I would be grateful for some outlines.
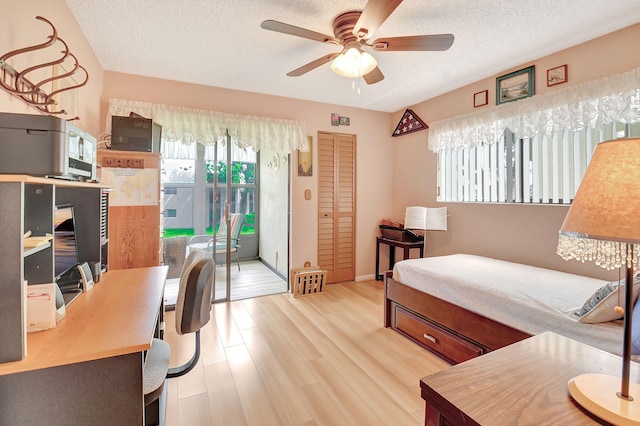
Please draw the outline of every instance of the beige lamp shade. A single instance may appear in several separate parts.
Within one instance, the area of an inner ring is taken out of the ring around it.
[[[593,261],[604,268],[611,269],[617,268],[625,264],[626,243],[640,244],[640,139],[622,139],[600,143],[597,147],[570,208],[561,227],[557,253],[566,259],[574,259],[582,261]],[[634,259],[637,266],[637,254]]]

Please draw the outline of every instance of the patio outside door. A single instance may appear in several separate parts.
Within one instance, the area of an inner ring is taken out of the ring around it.
[[[237,259],[248,260],[258,258],[258,222],[257,218],[258,206],[258,156],[251,148],[241,149],[231,142],[228,136],[224,143],[205,146],[199,143],[195,145],[195,151],[186,158],[164,158],[162,166],[163,203],[164,263],[170,266],[169,277],[176,280],[179,276],[190,244],[204,244],[213,239],[220,230],[222,220],[226,220],[232,213],[242,214],[242,224],[240,236],[240,248],[236,252],[232,246],[228,251],[225,243],[216,252],[217,273],[215,291],[215,300],[228,300],[233,297],[227,286],[238,271]],[[170,305],[175,302],[172,286],[167,300]]]
[[[253,149],[239,149],[227,134],[225,143],[211,146],[211,155],[205,152],[207,181],[205,195],[206,219],[214,235],[220,236],[221,229],[226,229],[229,238],[234,229],[232,215],[237,213],[242,224],[239,238],[239,248],[232,238],[216,239],[217,244],[213,254],[217,263],[214,293],[214,303],[233,299],[231,282],[239,267],[239,259],[258,258],[257,229],[257,202],[257,178],[256,174],[257,156]]]

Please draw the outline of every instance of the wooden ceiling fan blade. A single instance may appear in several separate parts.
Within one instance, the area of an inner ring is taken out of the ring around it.
[[[377,67],[367,74],[363,76],[364,79],[367,84],[374,84],[384,79],[384,76],[379,67]]]
[[[339,55],[339,52],[324,56],[311,62],[300,67],[288,73],[287,72],[287,76],[300,76],[332,60]]]
[[[377,51],[443,51],[449,49],[454,42],[454,38],[453,34],[438,34],[434,35],[408,36],[376,39],[370,46]]]
[[[321,42],[323,43],[340,44],[340,40],[332,36],[331,36],[288,24],[272,20],[266,20],[261,23],[261,27],[264,29],[305,38]]]
[[[359,40],[363,39],[367,41],[379,27],[392,13],[403,0],[369,0],[355,26],[353,29],[353,33]]]

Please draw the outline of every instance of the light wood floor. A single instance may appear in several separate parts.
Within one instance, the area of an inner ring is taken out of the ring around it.
[[[287,282],[271,270],[259,260],[240,262],[240,270],[238,270],[236,262],[231,264],[231,301],[279,293],[286,292],[288,288]],[[226,270],[225,265],[218,265],[216,269],[216,291],[215,298],[219,300],[224,298],[226,291]]]
[[[424,425],[424,401],[420,398],[419,378],[447,367],[446,363],[397,333],[383,327],[382,283],[373,281],[330,285],[323,293],[295,298],[287,293],[213,305],[212,320],[202,329],[202,355],[198,366],[184,377],[168,380],[167,425],[394,425]],[[192,336],[176,336],[173,324],[175,312],[168,312],[166,340],[172,345],[172,365],[182,362],[191,355]]]

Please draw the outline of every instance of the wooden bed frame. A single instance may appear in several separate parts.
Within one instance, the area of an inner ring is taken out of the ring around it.
[[[451,303],[415,289],[394,280],[391,271],[387,271],[385,275],[384,298],[384,326],[390,327],[446,360],[455,364],[497,349],[527,338],[531,335],[467,310]]]

